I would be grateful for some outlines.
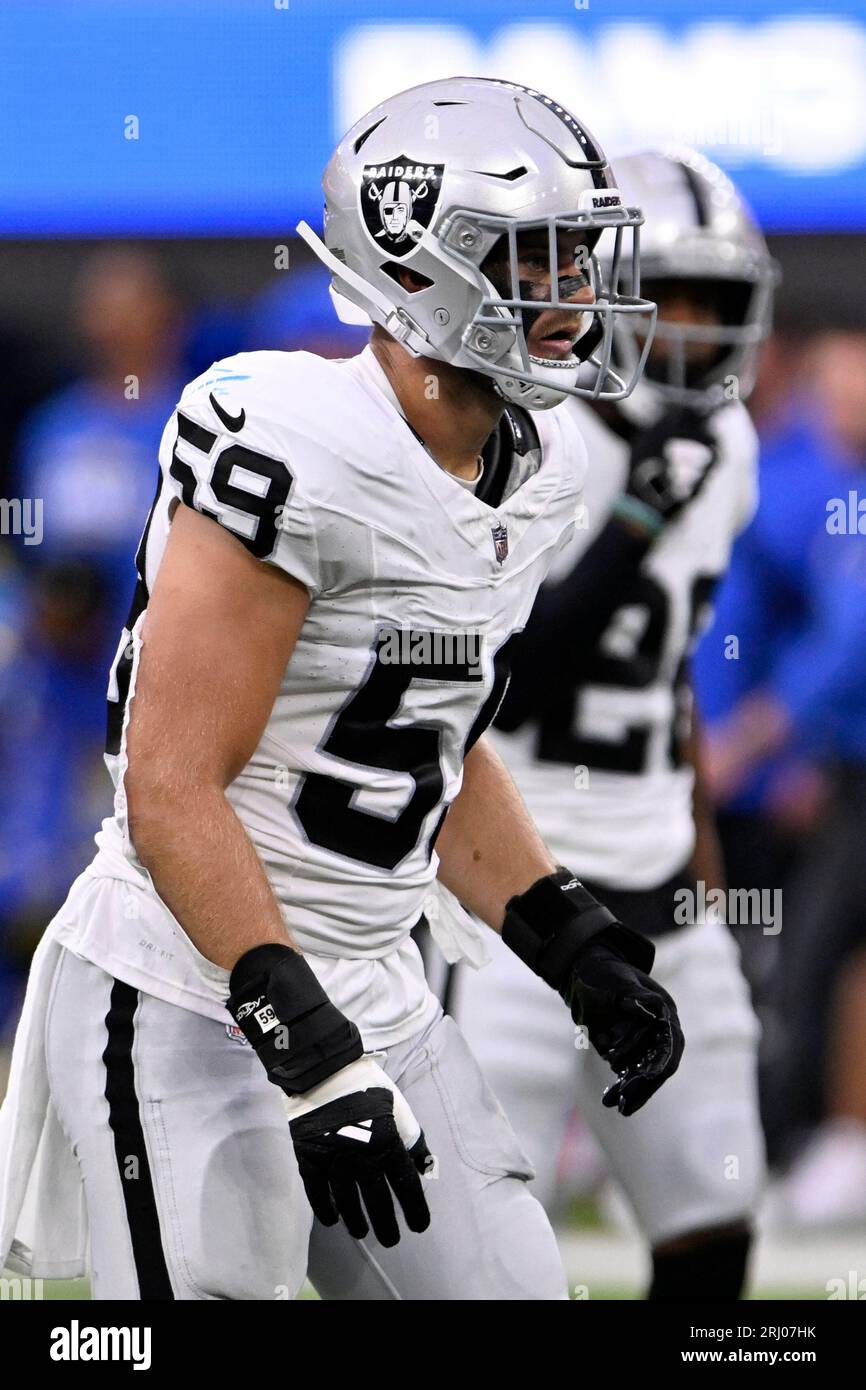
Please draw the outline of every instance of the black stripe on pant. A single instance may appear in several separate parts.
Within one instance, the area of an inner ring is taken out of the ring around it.
[[[113,1133],[115,1152],[130,1234],[141,1301],[174,1300],[162,1243],[157,1209],[136,1092],[133,1057],[134,1017],[138,1002],[138,991],[120,981],[114,981],[106,1022],[108,1040],[102,1057],[106,1070],[105,1094],[109,1107],[109,1123]]]

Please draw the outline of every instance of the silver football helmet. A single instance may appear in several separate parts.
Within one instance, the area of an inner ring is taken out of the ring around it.
[[[708,410],[732,398],[745,399],[754,386],[760,347],[771,329],[773,293],[780,274],[762,235],[733,183],[717,165],[693,150],[681,149],[662,152],[647,152],[616,159],[615,176],[624,202],[638,201],[645,215],[641,246],[641,272],[646,293],[674,288],[676,283],[690,284],[718,306],[719,325],[690,325],[665,318],[662,304],[655,325],[655,344],[666,352],[654,352],[647,365],[639,395],[642,399],[652,387],[660,398]],[[619,320],[614,359],[623,372],[640,359],[643,349],[643,328],[638,319]],[[689,346],[698,342],[717,349],[707,362],[690,361]]]
[[[358,322],[358,309],[387,330],[411,355],[432,357],[490,377],[502,398],[531,409],[547,409],[570,395],[612,400],[626,397],[639,377],[650,343],[645,336],[628,374],[611,366],[614,322],[632,313],[652,320],[655,306],[640,296],[638,208],[624,207],[603,154],[590,134],[565,108],[535,90],[502,80],[456,78],[422,84],[383,102],[358,121],[339,144],[324,173],[324,242],[303,221],[296,229],[331,272],[333,300],[341,319]],[[573,342],[560,360],[531,355],[526,340],[535,316],[545,309],[571,310],[572,320],[582,310]],[[545,233],[552,299],[535,300],[518,276],[517,235],[530,230]],[[594,303],[568,303],[578,281],[557,279],[562,232],[575,232],[576,265],[593,289]],[[608,276],[603,286],[594,247],[604,232],[611,243]],[[496,261],[509,267],[496,286],[485,272],[484,261],[496,246]],[[399,284],[399,267],[407,265],[424,286],[412,292]],[[629,295],[619,293],[620,264],[628,265]],[[624,257],[624,232],[631,244]]]

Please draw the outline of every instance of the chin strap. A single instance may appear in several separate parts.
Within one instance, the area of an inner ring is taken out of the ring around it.
[[[335,256],[305,221],[300,221],[295,230],[333,275],[350,287],[370,306],[369,316],[382,325],[412,356],[435,355],[428,337],[403,307],[397,308],[378,290]],[[375,316],[370,310],[377,310]]]

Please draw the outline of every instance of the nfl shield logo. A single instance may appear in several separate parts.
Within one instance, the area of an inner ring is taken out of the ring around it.
[[[501,566],[507,557],[508,553],[508,541],[507,526],[497,523],[492,526],[492,534],[496,559]]]

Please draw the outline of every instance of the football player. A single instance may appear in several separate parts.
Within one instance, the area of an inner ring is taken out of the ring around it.
[[[430,991],[411,934],[436,874],[579,1019],[610,1064],[607,1103],[630,1115],[675,1071],[683,1045],[673,1001],[648,975],[654,950],[556,864],[527,818],[499,760],[482,736],[502,693],[509,640],[523,626],[552,555],[571,533],[586,456],[575,418],[547,408],[587,390],[619,396],[634,382],[609,373],[614,321],[654,307],[599,284],[592,252],[604,231],[617,259],[640,214],[623,207],[601,150],[575,117],[540,93],[497,80],[455,79],[423,85],[380,104],[347,133],[325,170],[325,241],[299,227],[330,270],[343,311],[373,319],[372,343],[357,358],[335,363],[305,353],[249,352],[215,365],[187,388],[162,437],[158,491],[138,549],[136,594],[110,678],[108,758],[116,788],[115,813],[97,836],[98,855],[76,883],[36,954],[0,1134],[0,1256],[48,1274],[72,1219],[55,1210],[73,1150],[82,1173],[96,1299],[292,1298],[304,1279],[312,1213],[347,1238],[365,1275],[406,1298],[565,1298],[565,1283],[553,1232],[526,1182],[532,1172],[462,1037]],[[35,1235],[21,1211],[37,1211]]]
[[[639,199],[645,215],[641,252],[643,290],[658,303],[658,328],[644,379],[630,399],[612,403],[569,402],[560,412],[579,422],[589,453],[584,520],[548,577],[525,633],[514,647],[513,680],[499,717],[497,744],[547,842],[615,914],[639,921],[655,940],[657,976],[678,1000],[689,1045],[679,1075],[650,1108],[627,1125],[598,1102],[599,1068],[579,1032],[569,1055],[567,1024],[494,941],[494,964],[478,973],[462,971],[456,988],[456,1016],[538,1170],[535,1191],[551,1206],[566,1123],[574,1103],[600,1143],[653,1251],[651,1298],[737,1298],[743,1286],[754,1210],[765,1167],[756,1096],[757,1025],[733,940],[722,920],[701,920],[702,893],[723,887],[712,822],[695,781],[695,737],[689,712],[688,657],[735,538],[751,516],[756,501],[756,436],[743,402],[752,384],[760,342],[768,330],[775,270],[763,239],[727,176],[694,152],[638,155],[616,161],[615,173],[626,202]],[[617,359],[636,361],[641,333],[624,319],[617,327]]]

